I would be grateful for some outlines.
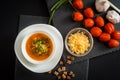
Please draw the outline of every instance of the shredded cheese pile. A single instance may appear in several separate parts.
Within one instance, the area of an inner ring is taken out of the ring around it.
[[[84,54],[85,51],[88,51],[88,49],[90,45],[88,38],[83,32],[79,33],[81,32],[76,32],[78,33],[71,34],[68,39],[68,45],[70,49],[73,53],[80,54]]]

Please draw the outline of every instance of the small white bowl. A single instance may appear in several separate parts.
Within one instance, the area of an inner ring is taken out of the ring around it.
[[[50,33],[43,30],[42,31],[38,31],[34,30],[35,31],[32,31],[25,35],[25,37],[23,38],[21,47],[22,53],[26,60],[30,62],[30,63],[37,64],[41,64],[46,63],[53,58],[55,53],[54,54],[55,46],[54,39],[52,35]],[[26,50],[26,43],[29,37],[33,35],[34,34],[36,33],[42,33],[48,36],[51,40],[53,45],[53,49],[52,52],[49,57],[44,60],[40,60],[40,61],[32,59],[28,54]]]
[[[85,56],[86,55],[92,50],[93,46],[93,38],[91,34],[87,29],[81,28],[75,28],[71,30],[70,30],[66,36],[65,39],[65,46],[68,52],[74,56],[79,57]],[[68,44],[68,37],[72,34],[76,33],[77,32],[82,32],[88,37],[90,45],[90,47],[88,47],[88,51],[86,51],[82,54],[77,54],[72,52],[69,47]]]

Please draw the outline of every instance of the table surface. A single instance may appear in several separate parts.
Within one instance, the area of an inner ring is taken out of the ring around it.
[[[46,5],[45,0],[19,0],[13,1],[15,0],[9,0],[11,1],[7,1],[1,2],[1,16],[0,18],[2,22],[0,23],[2,24],[1,27],[2,28],[0,32],[1,32],[0,36],[3,36],[0,39],[0,44],[1,44],[0,48],[2,53],[1,60],[1,69],[5,69],[1,72],[3,76],[9,76],[9,79],[14,80],[14,76],[15,64],[16,57],[14,51],[14,43],[18,30],[19,15],[27,15],[44,16],[49,17],[49,15],[48,10]],[[107,79],[114,80],[119,80],[120,78],[119,76],[120,72],[120,51],[119,51],[109,54],[105,55],[90,59],[89,65],[89,69],[88,80],[109,80]],[[8,77],[2,77],[6,80],[7,80]]]

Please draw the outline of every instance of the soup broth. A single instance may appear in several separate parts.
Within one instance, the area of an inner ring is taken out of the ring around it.
[[[32,35],[28,38],[28,39],[26,43],[26,50],[29,56],[35,60],[39,60],[38,61],[47,59],[52,53],[53,49],[53,45],[51,40],[46,34],[40,33],[36,33]]]

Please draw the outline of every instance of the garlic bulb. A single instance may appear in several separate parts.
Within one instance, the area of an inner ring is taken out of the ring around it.
[[[114,24],[119,23],[120,21],[120,15],[114,10],[109,10],[107,13],[106,18],[111,22]]]
[[[96,0],[95,5],[97,11],[99,12],[103,12],[107,11],[110,6],[109,2],[107,1],[109,0]]]

